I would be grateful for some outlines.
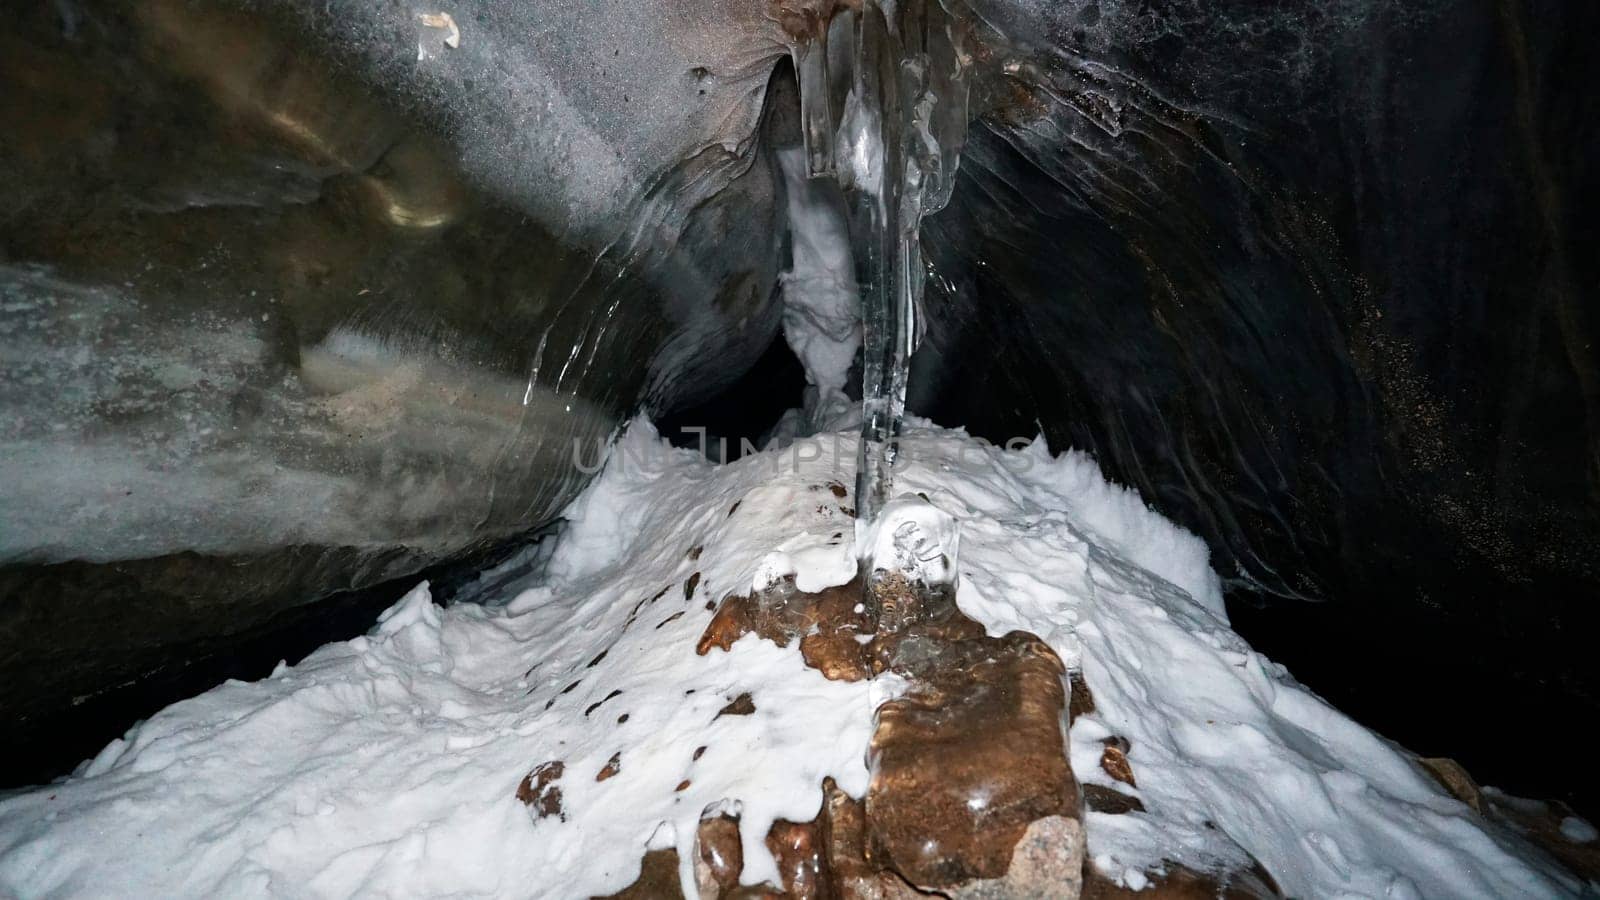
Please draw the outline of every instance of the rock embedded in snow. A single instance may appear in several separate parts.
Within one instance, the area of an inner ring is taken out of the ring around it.
[[[436,606],[412,595],[370,636],[325,647],[269,680],[227,683],[145,720],[75,778],[0,798],[0,895],[84,897],[105,884],[131,896],[605,896],[651,876],[694,892],[706,816],[736,816],[742,885],[780,884],[793,867],[767,843],[778,823],[826,822],[820,831],[832,877],[866,896],[909,896],[870,864],[866,809],[874,710],[916,686],[889,671],[870,681],[828,677],[805,658],[802,639],[782,645],[755,631],[730,636],[725,649],[694,650],[717,616],[702,601],[772,587],[767,559],[780,553],[798,592],[841,586],[858,574],[847,502],[824,485],[847,482],[854,435],[822,435],[838,452],[767,451],[721,467],[667,445],[642,421],[623,434],[605,473],[565,512],[569,522],[541,572],[500,588],[487,605]],[[1215,582],[1201,544],[1087,472],[1088,459],[993,448],[962,433],[911,422],[895,484],[962,523],[954,606],[993,640],[1017,631],[1036,635],[1070,674],[1061,699],[1070,722],[1071,771],[1091,803],[1107,789],[1129,798],[1125,812],[1084,812],[1087,891],[1181,884],[1190,874],[1243,885],[1257,860],[1286,896],[1575,896],[1584,885],[1514,829],[1493,824],[1435,784],[1408,754],[1333,710],[1235,635],[1205,594]],[[516,794],[540,764],[561,761],[560,815],[540,815]],[[1099,765],[1109,739],[1119,739],[1136,787],[1115,778]],[[718,715],[745,694],[749,715]],[[1490,806],[1513,806],[1485,789]],[[614,758],[619,771],[595,780]]]
[[[531,808],[537,817],[558,816],[564,820],[565,816],[561,808],[561,789],[553,783],[558,781],[564,773],[565,764],[560,761],[551,761],[538,766],[519,784],[515,795],[518,800]]]
[[[865,612],[861,579],[810,594],[796,589],[792,578],[781,579],[763,591],[726,597],[696,647],[699,654],[727,648],[748,633],[784,646],[798,638],[804,660],[831,679],[854,680],[889,672],[902,682],[896,696],[877,707],[869,760],[872,776],[858,820],[874,862],[860,861],[858,874],[875,884],[903,880],[916,888],[972,897],[1036,896],[1045,881],[1063,894],[1075,893],[1084,861],[1077,785],[1067,764],[1064,723],[1067,712],[1066,671],[1057,655],[1037,637],[1018,631],[996,639],[956,607],[952,590],[954,529],[949,517],[922,503],[888,504],[874,534],[883,538],[875,559],[898,567],[879,572],[870,594],[881,615],[875,624]],[[766,841],[780,858],[783,889],[793,896],[814,896],[822,881],[839,888],[817,829],[824,824],[775,823]],[[1007,871],[1018,852],[1028,863]],[[1040,847],[1048,834],[1054,854]],[[940,569],[926,566],[944,556]],[[1016,883],[1026,869],[1029,884]]]
[[[953,893],[970,888],[980,896],[1031,896],[1039,893],[1013,881],[1009,869],[1018,846],[1028,845],[1030,829],[1043,826],[1059,843],[1059,858],[1030,853],[1029,878],[1044,879],[1061,891],[1076,891],[1083,860],[1080,796],[1068,762],[1064,724],[1067,713],[1066,671],[1056,653],[1035,636],[1017,631],[995,639],[936,590],[920,596],[923,616],[873,642],[882,667],[907,679],[901,695],[879,706],[870,759],[872,778],[865,801],[867,831],[880,861],[917,888]]]

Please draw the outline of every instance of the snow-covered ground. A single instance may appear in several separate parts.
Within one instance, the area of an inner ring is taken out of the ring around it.
[[[634,880],[645,848],[676,845],[685,861],[703,810],[718,805],[740,811],[748,882],[775,875],[761,838],[774,819],[808,820],[817,813],[824,775],[856,795],[866,788],[865,751],[885,682],[827,682],[798,653],[747,634],[728,652],[694,653],[715,601],[792,572],[803,590],[843,583],[854,574],[855,524],[833,486],[851,484],[856,440],[828,433],[719,467],[668,445],[642,420],[628,428],[606,471],[568,511],[570,521],[542,572],[485,603],[436,608],[421,584],[363,637],[329,646],[257,683],[229,683],[156,714],[64,781],[0,800],[0,895],[185,897],[506,896],[581,897],[615,891]],[[1086,816],[1089,853],[1102,870],[1134,887],[1169,859],[1196,868],[1236,867],[1258,858],[1292,897],[1557,896],[1581,889],[1536,853],[1441,791],[1400,750],[1327,706],[1229,630],[1204,545],[1101,477],[1092,460],[1075,453],[1050,458],[1041,445],[1005,452],[956,432],[916,423],[906,437],[896,489],[921,494],[960,523],[958,605],[995,634],[1023,628],[1043,637],[1093,688],[1097,708],[1072,724],[1073,767],[1081,781],[1113,784],[1098,765],[1103,736],[1126,737],[1143,814]],[[562,761],[560,814],[542,817],[514,796],[526,774],[549,761]],[[744,693],[756,708],[748,716],[722,712]]]

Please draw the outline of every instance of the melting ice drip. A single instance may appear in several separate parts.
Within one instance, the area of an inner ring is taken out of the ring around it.
[[[870,527],[888,502],[904,407],[910,358],[919,338],[918,312],[926,278],[919,238],[922,217],[943,207],[948,200],[966,131],[969,59],[964,50],[966,27],[947,0],[861,0],[859,7],[829,26],[834,4],[804,11],[812,25],[794,46],[808,173],[812,177],[836,176],[849,199],[849,224],[863,324],[863,418],[856,488],[857,515]],[[848,85],[841,113],[835,118],[831,96],[841,79],[829,76],[830,57],[849,66]],[[850,42],[830,53],[829,40]]]

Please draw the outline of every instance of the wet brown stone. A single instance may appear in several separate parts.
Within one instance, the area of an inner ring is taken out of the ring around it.
[[[843,499],[848,496],[848,491],[845,486],[837,482],[832,482],[828,485],[830,490],[836,498]]]
[[[786,900],[786,895],[779,889],[765,883],[759,885],[747,886],[741,885],[721,895],[720,900]]]
[[[865,813],[863,804],[837,788],[829,778],[824,784],[823,836],[834,889],[841,900],[908,900],[926,895],[914,889],[892,871],[886,871],[868,859],[866,854]]]
[[[1070,720],[1075,721],[1078,716],[1093,713],[1096,709],[1093,696],[1082,673],[1075,671],[1070,674],[1070,699],[1069,712]]]
[[[616,893],[596,900],[683,900],[684,896],[678,873],[679,858],[677,852],[672,849],[647,851],[643,856],[640,875],[631,885]]]
[[[722,708],[714,718],[719,718],[725,715],[734,716],[752,715],[756,710],[751,694],[745,691],[739,695]]]
[[[1469,773],[1455,760],[1447,758],[1420,758],[1416,761],[1442,786],[1453,796],[1480,813],[1484,813],[1481,790]]]
[[[696,882],[702,897],[715,897],[738,886],[739,877],[743,867],[742,847],[736,819],[726,815],[719,815],[701,820],[697,834]]]
[[[769,831],[766,842],[777,863],[785,896],[803,900],[828,900],[834,896],[820,826],[817,822],[798,823],[778,820]]]
[[[681,792],[687,789],[691,785],[691,781],[688,779],[684,779],[674,788],[674,792]]]
[[[697,571],[692,574],[684,583],[684,593],[686,601],[692,600],[695,591],[701,579],[701,573]]]
[[[933,891],[953,898],[1075,897],[1081,880],[1083,844],[1078,787],[1068,765],[1064,724],[1069,694],[1063,665],[1046,643],[1029,634],[989,638],[980,624],[958,612],[949,589],[931,591],[894,573],[878,572],[865,605],[860,580],[814,593],[799,592],[789,578],[753,595],[724,597],[697,646],[698,654],[726,648],[751,631],[783,647],[797,638],[807,663],[830,678],[853,680],[892,670],[911,682],[905,695],[881,707],[869,759],[874,779],[864,802],[854,800],[827,781],[823,811],[813,823],[778,822],[767,839],[783,873],[785,897],[911,898]],[[752,889],[720,887],[718,896],[740,896]],[[1073,697],[1088,697],[1086,686]]]
[[[1031,822],[1013,849],[1010,863],[1004,876],[995,879],[971,881],[944,891],[953,900],[1047,900],[1077,900],[1081,895],[1085,850],[1082,822],[1074,816],[1049,816]]]
[[[1014,633],[996,639],[986,635],[981,625],[959,612],[949,591],[933,592],[884,579],[889,591],[877,597],[886,631],[873,642],[877,664],[909,679],[907,693],[882,705],[868,758],[873,777],[865,802],[868,857],[885,863],[918,889],[950,892],[965,885],[984,897],[1027,896],[1042,884],[1075,885],[1081,868],[1082,838],[1078,787],[1068,765],[1064,720],[1069,706],[1064,666],[1048,646],[1032,634]],[[1071,843],[1070,847],[1018,849],[1030,829],[1043,820],[1054,820],[1042,828]],[[1033,868],[1006,879],[1017,852],[1025,852]]]
[[[775,822],[765,841],[778,866],[783,884],[781,889],[772,885],[740,886],[738,882],[743,864],[737,819],[722,814],[703,819],[698,830],[695,880],[702,897],[720,900],[748,900],[752,898],[807,898],[811,900],[906,900],[929,896],[916,891],[891,872],[883,871],[866,859],[862,804],[838,789],[831,777],[823,781],[824,804],[817,817],[808,823]]]
[[[873,630],[866,612],[855,612],[862,599],[860,579],[812,593],[798,591],[791,576],[759,592],[749,595],[736,595],[725,598],[697,644],[697,653],[704,655],[714,648],[726,650],[743,635],[752,632],[783,647],[798,637],[805,662],[832,680],[860,680],[870,676],[869,652],[856,638]]]
[[[596,774],[595,779],[598,782],[602,782],[612,777],[620,772],[620,750],[611,757],[603,768]]]
[[[1100,762],[1101,768],[1113,779],[1133,787],[1138,787],[1130,764],[1127,758],[1125,749],[1114,743],[1108,743],[1103,751]]]
[[[1095,812],[1117,815],[1146,811],[1142,801],[1135,797],[1105,786],[1090,784],[1080,786],[1084,796],[1085,806]]]
[[[522,779],[516,791],[516,798],[525,805],[534,810],[537,818],[543,818],[554,815],[565,821],[565,816],[561,805],[562,791],[554,784],[564,774],[564,761],[549,761],[538,766]]]
[[[697,561],[703,552],[703,545],[697,545],[688,552],[687,557],[690,561]]]
[[[902,630],[907,624],[929,615],[929,598],[900,572],[874,572],[870,601],[876,614],[878,629],[887,635]]]

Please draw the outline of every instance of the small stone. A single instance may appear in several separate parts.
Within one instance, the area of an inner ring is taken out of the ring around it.
[[[550,761],[537,766],[520,783],[516,792],[516,798],[525,805],[533,809],[537,818],[543,818],[554,815],[565,821],[565,816],[561,804],[562,794],[561,789],[553,784],[564,774],[564,763],[560,761]]]
[[[1092,811],[1105,814],[1119,815],[1146,811],[1142,801],[1137,798],[1105,786],[1090,784],[1083,784],[1082,789],[1086,806]]]
[[[1101,768],[1113,779],[1133,787],[1138,787],[1130,764],[1123,749],[1115,744],[1108,744],[1103,751],[1100,763]]]
[[[740,694],[720,710],[715,718],[719,718],[724,715],[735,716],[752,715],[756,710],[752,697],[748,691]]]

